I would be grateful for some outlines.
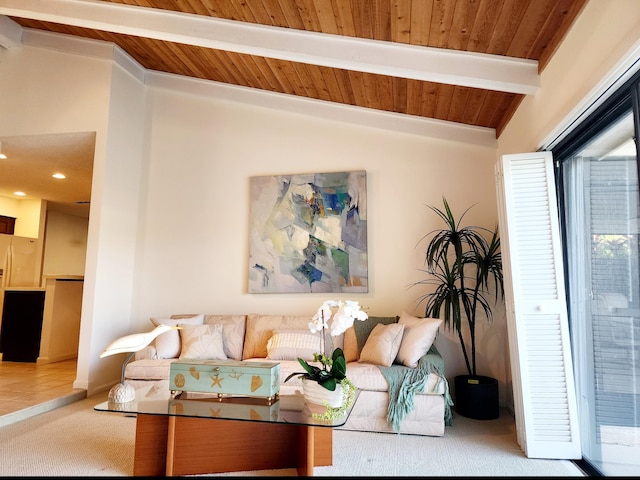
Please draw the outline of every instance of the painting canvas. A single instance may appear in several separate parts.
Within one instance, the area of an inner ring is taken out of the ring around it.
[[[361,171],[268,176],[250,177],[250,244],[249,293],[366,293],[368,288],[366,171]]]

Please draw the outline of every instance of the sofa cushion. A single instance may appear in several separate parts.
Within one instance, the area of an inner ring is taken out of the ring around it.
[[[388,392],[389,385],[379,367],[370,363],[351,362],[347,364],[347,378],[359,389],[365,391],[373,391]],[[423,394],[437,394],[442,395],[445,391],[445,385],[441,378],[435,373],[430,373],[423,390],[416,393]],[[392,365],[391,368],[403,368],[400,366],[396,366]]]
[[[219,324],[210,325],[206,324],[202,325],[181,325],[180,336],[182,341],[180,359],[215,359],[222,360],[227,359],[224,349],[223,340],[223,327]]]
[[[268,353],[266,358],[270,360],[297,360],[299,357],[310,362],[314,357],[314,353],[320,352],[321,346],[321,335],[312,333],[307,329],[303,330],[282,328],[273,330],[273,334],[267,343],[267,349]]]
[[[359,389],[363,390],[388,391],[388,384],[383,374],[378,366],[370,363],[351,362],[347,364],[347,378]]]
[[[364,362],[387,367],[391,366],[398,353],[402,339],[404,326],[398,323],[384,324],[380,323],[375,326],[368,337],[366,342],[360,354],[358,362]]]
[[[144,359],[133,361],[128,363],[125,370],[125,378],[133,380],[168,380],[170,375],[170,364],[176,359]]]
[[[313,315],[280,315],[258,314],[249,314],[247,317],[247,323],[245,341],[244,346],[243,359],[260,358],[266,358],[267,354],[267,342],[273,336],[273,331],[279,328],[286,328],[302,330],[307,329]],[[344,334],[332,338],[327,330],[325,337],[329,346],[333,346],[332,348],[343,348],[344,344]],[[330,351],[330,347],[326,351]]]
[[[168,358],[179,358],[181,347],[181,342],[179,330],[171,330],[158,336],[154,341],[157,358],[161,359]],[[155,326],[163,325],[176,326],[179,324],[200,325],[204,323],[204,314],[195,315],[191,314],[182,316],[180,322],[172,318],[168,319],[151,317],[150,321]]]
[[[395,362],[411,368],[417,367],[419,359],[429,351],[435,339],[442,320],[437,318],[426,318],[414,317],[403,311],[399,319],[398,323],[405,326],[399,350]]]
[[[403,420],[401,424],[401,432],[397,432],[389,423],[387,419],[389,396],[387,392],[363,390],[353,408],[345,425],[337,428],[343,430],[349,430],[411,434],[435,436],[443,436],[445,432],[445,425],[443,421],[445,409],[445,403],[442,395],[418,395],[414,396],[415,407]],[[409,444],[414,441],[409,435],[406,439]]]
[[[242,355],[246,325],[246,315],[204,315],[204,324],[222,324],[223,330],[224,350],[227,358],[235,360],[242,360]],[[180,314],[170,316],[173,319],[179,319],[188,317],[190,315]]]

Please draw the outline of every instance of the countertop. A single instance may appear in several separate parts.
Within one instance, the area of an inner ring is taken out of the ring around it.
[[[46,280],[52,279],[57,280],[84,280],[84,276],[82,275],[75,275],[53,274],[45,274],[47,275],[43,275],[43,279]]]
[[[5,292],[10,291],[43,291],[47,290],[43,287],[4,287],[3,289]]]

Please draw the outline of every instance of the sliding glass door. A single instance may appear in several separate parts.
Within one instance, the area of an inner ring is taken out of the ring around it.
[[[640,201],[638,185],[637,126],[637,102],[634,98],[635,84],[628,84],[627,91],[621,92],[596,112],[583,128],[553,150],[557,168],[559,202],[565,252],[567,292],[583,458],[591,472],[607,476],[637,475],[640,469]]]

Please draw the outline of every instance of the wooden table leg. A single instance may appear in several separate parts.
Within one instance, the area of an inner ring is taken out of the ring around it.
[[[333,428],[318,427],[314,427],[314,438],[313,436],[314,444],[314,457],[313,466],[329,466],[333,465]]]
[[[314,472],[314,460],[315,428],[310,426],[299,426],[299,433],[298,454],[297,467],[298,476],[313,476]]]
[[[168,430],[168,416],[142,414],[137,414],[136,425],[136,432],[134,456],[134,463],[133,476],[161,476],[165,475],[166,469],[166,454]]]
[[[176,416],[171,416],[168,421],[167,442],[166,466],[166,470],[165,472],[166,476],[173,476],[174,466],[175,444]]]

